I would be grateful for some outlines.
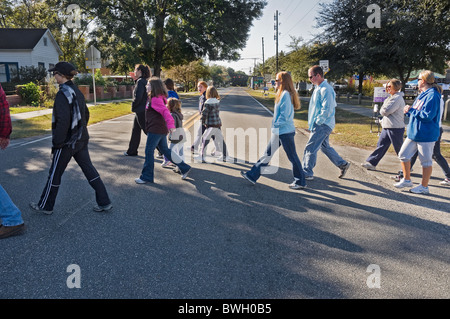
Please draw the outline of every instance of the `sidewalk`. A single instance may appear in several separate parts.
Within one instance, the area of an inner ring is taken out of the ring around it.
[[[51,114],[53,109],[47,109],[43,110],[28,112],[13,114],[9,115],[11,116],[11,121],[14,121],[27,119],[44,115]],[[106,104],[116,102],[130,102],[130,104],[132,100],[131,98],[129,99],[114,100],[106,101],[101,101],[96,103],[97,105],[102,104]],[[90,102],[85,104],[89,107],[96,105],[92,102]]]

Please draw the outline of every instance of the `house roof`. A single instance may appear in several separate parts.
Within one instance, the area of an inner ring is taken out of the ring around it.
[[[0,50],[33,50],[34,48],[47,31],[49,29],[38,29],[16,28],[0,28]],[[50,32],[50,34],[52,39],[58,51],[61,51],[59,47]]]

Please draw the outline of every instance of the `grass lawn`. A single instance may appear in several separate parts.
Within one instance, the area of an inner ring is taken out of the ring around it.
[[[334,130],[330,137],[331,142],[337,143],[341,145],[347,145],[370,150],[375,149],[378,140],[376,124],[373,128],[374,133],[370,133],[370,128],[371,118],[363,116],[337,108],[336,111],[336,125]],[[302,106],[300,110],[295,112],[294,120],[296,127],[303,129],[307,129],[308,127],[307,121],[308,103],[302,99]],[[247,92],[262,104],[272,111],[273,111],[275,94],[271,93],[267,96],[263,96],[262,91],[256,91],[251,89],[247,89]],[[441,143],[441,153],[449,162],[450,158],[450,144],[446,143]],[[395,154],[392,145],[388,151]]]
[[[15,139],[36,136],[47,134],[51,132],[51,127],[52,115],[50,114],[29,119],[14,121],[12,123],[13,131],[10,139]],[[100,104],[89,108],[90,116],[89,125],[121,116],[131,114],[131,102],[113,102],[106,104]],[[38,108],[32,108],[32,111],[36,111]]]

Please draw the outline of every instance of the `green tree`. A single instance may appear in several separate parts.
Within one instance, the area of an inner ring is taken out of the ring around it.
[[[83,70],[85,69],[84,53],[86,49],[86,44],[89,24],[94,19],[85,14],[76,28],[68,28],[67,21],[71,13],[67,10],[72,1],[68,0],[9,0],[0,2],[0,27],[9,28],[40,28],[49,29],[64,54],[59,59],[71,62],[76,65],[78,69]]]
[[[222,86],[229,82],[230,78],[226,68],[222,66],[216,65],[211,65],[209,69],[210,76],[215,86]]]
[[[200,60],[193,61],[187,64],[174,66],[170,69],[165,71],[166,76],[174,80],[174,81],[183,83],[188,90],[195,89],[199,80],[202,79],[207,80],[210,76],[210,72],[208,66],[205,65],[202,59],[198,59]]]
[[[370,0],[340,0],[328,4],[324,4],[317,19],[319,27],[323,27],[324,31],[319,38],[321,43],[316,52],[317,59],[329,59],[331,68],[330,75],[340,75],[359,74],[361,79],[366,74],[382,74],[388,76],[397,76],[404,84],[413,70],[428,68],[442,72],[445,66],[445,62],[450,58],[450,19],[448,13],[450,6],[450,2],[437,0],[415,1],[394,0],[394,1],[381,0],[377,2],[381,9],[381,28],[370,28],[367,23],[371,13],[367,11],[368,6],[374,2]],[[362,81],[358,90],[362,91]]]
[[[237,60],[239,56],[237,51],[245,46],[248,37],[248,33],[254,19],[260,17],[266,4],[265,0],[181,0],[177,1],[159,0],[75,0],[71,1],[78,4],[85,10],[97,17],[96,23],[98,27],[94,34],[96,38],[106,46],[114,43],[113,35],[122,42],[128,45],[139,59],[153,67],[155,75],[159,76],[162,67],[169,68],[174,65],[184,64],[202,57],[208,57],[210,61],[219,60]],[[117,55],[111,51],[113,61]]]

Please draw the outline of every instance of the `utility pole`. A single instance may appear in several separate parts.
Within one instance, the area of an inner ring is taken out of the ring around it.
[[[274,17],[275,23],[274,28],[275,32],[274,39],[276,43],[276,72],[278,75],[279,66],[278,49],[278,39],[279,33],[278,29],[279,25],[278,18],[279,14],[277,9]]]
[[[264,83],[264,87],[266,87],[265,74],[265,67],[264,50],[264,37],[262,37],[262,57],[263,61],[262,68],[262,75],[264,79],[263,81]]]

